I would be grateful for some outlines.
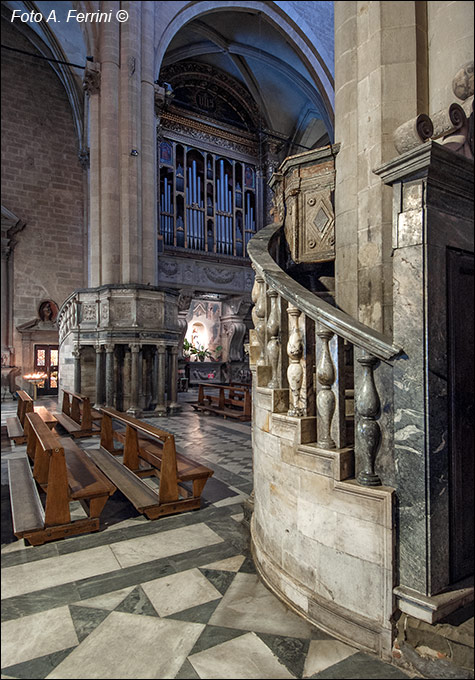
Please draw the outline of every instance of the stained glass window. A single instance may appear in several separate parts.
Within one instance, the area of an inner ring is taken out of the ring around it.
[[[58,364],[58,350],[51,350],[50,353],[50,365],[53,366],[57,366]]]
[[[44,349],[38,349],[37,352],[37,356],[36,365],[39,366],[45,366],[46,364],[46,353]]]

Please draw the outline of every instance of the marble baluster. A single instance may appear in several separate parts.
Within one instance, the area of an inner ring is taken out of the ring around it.
[[[268,384],[269,388],[277,389],[281,387],[281,382],[278,370],[279,366],[280,350],[281,346],[279,337],[280,327],[279,293],[274,290],[269,290],[268,295],[270,299],[270,311],[267,322],[267,334],[270,338],[267,344],[267,354],[272,370],[272,377]]]
[[[288,411],[289,416],[301,417],[305,414],[301,404],[301,391],[303,379],[303,368],[301,362],[303,351],[303,343],[299,325],[299,321],[301,313],[296,306],[289,304],[287,311],[289,316],[289,339],[287,345],[287,352],[289,359],[289,365],[287,369],[287,375],[290,391],[290,407]]]
[[[256,273],[254,286],[256,291],[254,296],[255,300],[255,305],[252,312],[252,317],[260,349],[260,355],[256,363],[258,366],[262,366],[266,365],[266,325],[265,321],[266,311],[266,298],[265,291],[266,285],[263,277]]]
[[[356,444],[358,448],[357,453],[363,461],[363,468],[357,476],[358,483],[365,486],[381,486],[381,480],[374,470],[376,455],[381,439],[381,430],[376,420],[380,413],[380,401],[374,380],[374,367],[378,360],[373,356],[365,352],[357,359],[363,369],[361,384],[355,385],[356,410],[358,421],[356,430],[357,436]]]
[[[130,396],[130,405],[127,411],[128,414],[134,417],[139,417],[142,412],[138,404],[139,384],[139,369],[141,345],[137,343],[131,343],[129,346],[131,354],[131,373]]]
[[[166,347],[162,344],[157,344],[157,404],[154,412],[158,416],[167,416],[167,409],[165,399],[166,377]]]
[[[114,376],[114,356],[115,344],[105,344],[106,358],[106,403],[106,407],[113,408],[114,406],[115,383]]]
[[[334,334],[330,331],[321,325],[316,334],[320,341],[317,341],[317,352],[319,356],[316,375],[317,379],[317,444],[320,448],[327,449],[333,449],[337,447],[331,435],[331,429],[332,421],[335,410],[335,396],[332,390],[332,387],[335,381],[335,368],[332,359],[329,347],[329,342]]]

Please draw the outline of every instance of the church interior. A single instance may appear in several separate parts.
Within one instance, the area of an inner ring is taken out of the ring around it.
[[[4,0],[2,10],[2,444],[2,678],[473,678],[474,447],[473,324],[473,171],[474,145],[473,2],[440,0],[394,2],[370,0],[265,2],[35,1]]]

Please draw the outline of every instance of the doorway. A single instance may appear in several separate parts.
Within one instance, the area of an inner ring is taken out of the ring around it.
[[[59,349],[58,345],[35,345],[34,352],[34,371],[46,374],[45,380],[37,386],[37,396],[48,395],[58,395],[58,376],[59,354]]]

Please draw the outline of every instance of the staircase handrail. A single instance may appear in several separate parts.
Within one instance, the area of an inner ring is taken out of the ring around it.
[[[276,222],[268,225],[260,230],[248,243],[248,253],[257,273],[261,275],[269,286],[278,291],[281,296],[300,310],[317,323],[321,323],[338,335],[383,361],[390,362],[403,353],[403,349],[395,345],[383,334],[360,322],[345,312],[335,307],[323,300],[300,284],[282,270],[270,253],[277,239],[283,232],[283,223]]]

